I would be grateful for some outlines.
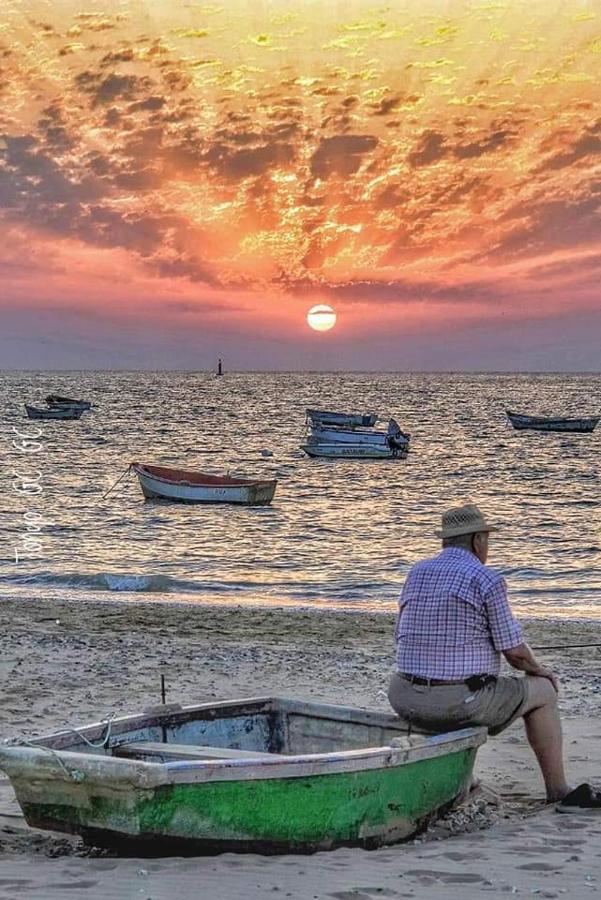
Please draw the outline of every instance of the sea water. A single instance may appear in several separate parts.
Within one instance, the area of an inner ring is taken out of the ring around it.
[[[318,606],[392,611],[407,570],[418,559],[437,553],[440,515],[448,506],[475,501],[501,530],[492,537],[489,563],[505,574],[516,611],[527,615],[601,617],[601,528],[599,474],[601,425],[593,435],[517,432],[507,423],[506,408],[531,414],[590,415],[601,412],[601,375],[485,374],[230,373],[220,378],[211,373],[72,372],[68,373],[1,373],[2,458],[0,596],[143,599]],[[135,476],[128,476],[103,501],[103,495],[132,461],[255,478],[278,478],[277,492],[270,507],[200,506],[144,500]],[[391,415],[412,438],[407,460],[311,460],[301,452],[307,406],[351,412],[377,412],[385,424]],[[39,403],[50,392],[91,399],[95,407],[76,422],[27,421],[23,402]]]

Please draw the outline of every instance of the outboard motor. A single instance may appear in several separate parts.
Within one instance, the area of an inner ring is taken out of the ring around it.
[[[394,450],[407,449],[409,441],[409,435],[404,433],[396,421],[392,417],[389,421],[387,431],[387,442],[389,447]]]

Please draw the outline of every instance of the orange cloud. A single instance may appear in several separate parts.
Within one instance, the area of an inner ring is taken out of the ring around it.
[[[561,315],[567,293],[578,310],[595,306],[597,269],[577,264],[598,254],[601,124],[597,116],[600,52],[598,15],[576,16],[569,1],[552,8],[542,0],[496,4],[413,0],[401,8],[376,9],[366,0],[350,0],[344,11],[315,2],[255,8],[239,0],[220,6],[177,6],[164,0],[138,4],[107,0],[101,13],[82,13],[76,0],[65,0],[56,9],[41,0],[9,0],[0,41],[0,213],[6,229],[25,235],[55,286],[97,284],[96,303],[113,316],[133,315],[149,294],[178,296],[180,318],[203,302],[238,311],[241,295],[247,321],[267,302],[274,331],[296,327],[300,297],[330,295],[349,308],[348,326],[373,310],[396,321],[441,322],[451,309],[495,321],[501,308],[519,320],[525,309],[514,300],[519,289],[531,314]],[[17,299],[32,280],[5,248],[4,265]],[[119,303],[104,278],[105,265],[129,285],[128,301]],[[69,278],[55,270],[49,245],[70,260]]]

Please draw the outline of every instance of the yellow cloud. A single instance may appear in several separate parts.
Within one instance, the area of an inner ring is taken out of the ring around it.
[[[181,37],[194,38],[204,38],[209,36],[211,32],[207,29],[176,29],[173,33]]]

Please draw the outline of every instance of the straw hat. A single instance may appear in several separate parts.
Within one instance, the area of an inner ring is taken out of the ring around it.
[[[486,521],[484,515],[476,505],[470,504],[464,506],[451,508],[445,511],[442,516],[442,530],[435,532],[438,537],[444,538],[481,532],[489,532],[499,530],[497,526],[492,525]]]

